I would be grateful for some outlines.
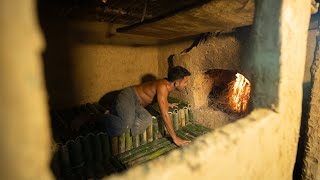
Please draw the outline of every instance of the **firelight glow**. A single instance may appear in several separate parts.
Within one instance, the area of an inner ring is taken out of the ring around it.
[[[236,112],[242,112],[246,111],[248,102],[250,98],[251,85],[248,79],[245,78],[242,74],[238,73],[236,75],[236,80],[230,82],[229,87],[229,93],[228,97],[229,101],[229,104],[232,110]]]

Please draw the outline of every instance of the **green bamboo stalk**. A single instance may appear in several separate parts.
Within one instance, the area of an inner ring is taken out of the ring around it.
[[[199,131],[199,130],[192,126],[190,126],[191,124],[188,125],[183,128],[183,131],[187,132],[193,136],[197,137],[203,135],[203,132]]]
[[[116,136],[117,137],[113,137],[112,140],[112,153],[114,156],[118,154],[119,152],[118,137]]]
[[[133,148],[136,148],[140,146],[140,140],[139,135],[136,135],[131,138],[133,138],[132,142],[133,140]]]
[[[130,129],[126,132],[125,137],[125,151],[127,151],[131,149],[132,149],[132,137],[130,135]]]
[[[125,133],[122,133],[119,137],[119,153],[121,153],[125,152]]]
[[[132,161],[139,158],[151,153],[159,149],[169,145],[170,144],[172,143],[169,141],[167,141],[156,145],[150,146],[141,151],[140,152],[127,157],[128,158],[123,159],[122,162],[124,164],[128,162]]]
[[[185,117],[185,123],[186,125],[189,124],[189,114],[188,109],[189,108],[185,107],[183,109]]]
[[[178,111],[176,108],[173,113],[173,123],[174,129],[175,131],[180,129],[179,122],[179,116]]]
[[[198,124],[193,123],[195,124],[190,124],[190,127],[192,127],[196,130],[203,133],[204,134],[211,131],[211,129]]]
[[[194,140],[197,136],[191,134],[185,130],[183,129],[181,129],[182,133],[187,137],[192,140],[193,138]]]
[[[158,135],[159,131],[158,126],[158,121],[156,117],[154,116],[152,116],[153,131],[153,140],[154,140],[158,139]]]
[[[159,134],[162,134],[158,136],[161,137],[165,137],[164,122],[162,116],[158,116],[157,120],[158,119],[159,130]]]
[[[169,140],[165,138],[161,138],[161,139],[156,140],[151,143],[139,146],[139,147],[132,149],[129,151],[122,153],[117,156],[118,159],[122,161],[122,160],[127,158],[127,157],[140,152],[141,151],[149,147],[150,147],[154,146],[160,143],[162,143],[167,141]],[[138,135],[137,135],[138,137],[140,136]]]
[[[189,121],[190,123],[194,123],[194,119],[193,114],[191,107],[192,107],[191,104],[188,104],[187,108],[188,106],[188,111]]]
[[[169,144],[171,145],[162,148],[147,155],[134,160],[127,163],[126,165],[127,167],[143,163],[144,162],[148,161],[160,156],[161,155],[177,147],[175,144]]]
[[[184,127],[186,125],[185,122],[185,117],[184,110],[183,109],[179,109],[179,115],[181,123],[181,127]]]
[[[150,143],[153,141],[153,124],[151,123],[147,128],[146,132],[147,130],[147,142]]]
[[[176,135],[180,138],[186,140],[193,140],[193,139],[187,136],[186,135],[182,130],[178,130],[177,132],[176,130]]]
[[[147,140],[146,135],[146,130],[141,134],[140,135],[140,145],[142,145],[146,144]]]

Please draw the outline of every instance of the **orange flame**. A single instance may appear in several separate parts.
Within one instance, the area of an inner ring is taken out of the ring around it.
[[[229,87],[228,99],[230,107],[233,111],[238,112],[242,112],[246,111],[248,102],[250,98],[251,85],[248,79],[245,78],[242,74],[238,73],[236,75],[236,80],[230,82]]]

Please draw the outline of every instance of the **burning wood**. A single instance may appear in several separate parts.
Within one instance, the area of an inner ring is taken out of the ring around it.
[[[244,76],[239,73],[237,73],[236,76],[236,80],[233,81],[229,83],[228,92],[228,103],[231,109],[236,112],[242,112],[246,111],[248,102],[250,97],[251,85],[249,81]]]

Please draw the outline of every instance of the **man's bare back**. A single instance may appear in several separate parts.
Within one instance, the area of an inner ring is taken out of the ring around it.
[[[159,88],[159,86],[164,86],[166,87],[170,85],[170,83],[165,79],[161,79],[159,80],[153,81],[137,85],[133,87],[138,96],[139,96],[141,103],[142,106],[145,107],[151,104],[154,98],[157,93],[157,88]]]

